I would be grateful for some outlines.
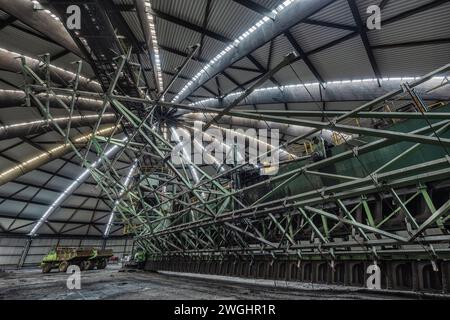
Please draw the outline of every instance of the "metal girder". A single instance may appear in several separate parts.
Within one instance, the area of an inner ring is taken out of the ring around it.
[[[355,1],[356,0],[347,0],[349,5],[356,24],[358,33],[359,33],[365,48],[368,57],[374,73],[377,79],[382,79],[382,76],[371,47],[368,36],[366,31],[366,27],[363,22],[360,14],[359,9]],[[380,81],[379,83],[380,87],[381,85]]]
[[[12,16],[8,17],[7,19],[3,20],[0,21],[0,30],[1,30],[9,26],[14,22],[18,19],[17,18]]]
[[[292,35],[289,31],[285,31],[285,35],[288,40],[297,52],[299,56],[304,62],[316,78],[321,84],[325,84],[325,81],[313,64],[307,56],[306,54]]]
[[[157,17],[170,22],[186,28],[204,35],[216,40],[224,43],[228,43],[232,41],[232,40],[226,37],[197,25],[181,19],[170,15],[155,9],[152,9],[153,14]]]
[[[260,15],[270,17],[273,19],[275,18],[275,17],[272,11],[257,3],[251,0],[232,0],[235,2],[255,12]]]
[[[306,19],[301,23],[307,24],[321,26],[329,28],[333,28],[338,29],[352,31],[356,31],[356,27],[342,24],[329,22],[324,21],[320,21],[312,19]]]

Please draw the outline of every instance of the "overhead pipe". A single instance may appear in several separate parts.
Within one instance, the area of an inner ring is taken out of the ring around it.
[[[180,95],[179,101],[183,101],[187,97],[199,87],[230,66],[237,61],[258,49],[265,44],[301,22],[305,19],[324,8],[337,0],[303,0],[299,1],[293,1],[288,8],[280,12],[274,20],[269,20],[244,39],[240,40],[239,44],[235,45],[212,66],[195,80],[190,88]]]
[[[4,90],[0,89],[0,111],[4,108],[12,107],[16,107],[20,106],[25,105],[26,101],[26,95],[24,91],[16,90]],[[87,98],[77,97],[75,104],[75,110],[84,111],[92,111],[97,112],[101,110],[103,105],[103,101],[99,99],[91,99]],[[55,96],[51,95],[49,96],[45,93],[41,93],[36,95],[39,100],[44,104],[49,101],[51,108],[61,108]],[[57,98],[62,101],[69,106],[72,100],[72,97],[68,95],[57,95]],[[106,110],[110,110],[109,106]]]
[[[56,43],[79,57],[83,58],[83,54],[67,31],[63,23],[59,20],[52,17],[50,12],[42,9],[36,2],[27,0],[0,0],[0,9],[43,34]]]
[[[15,73],[21,73],[22,69],[21,54],[0,48],[0,69],[3,70]],[[51,80],[58,84],[66,86],[72,82],[75,78],[76,74],[50,64],[49,68]],[[79,76],[79,89],[94,92],[103,92],[100,84],[85,77]],[[42,78],[45,78],[45,70],[41,61],[30,57],[24,56],[26,64],[38,75]]]
[[[0,89],[0,108],[6,107],[10,107],[19,106],[25,104],[26,100],[26,95],[24,91],[18,90],[8,90]]]
[[[105,151],[104,156],[97,159],[90,167],[86,169],[75,179],[72,182],[54,201],[47,209],[42,216],[38,220],[29,234],[31,236],[35,236],[40,227],[44,224],[53,213],[68,197],[72,195],[75,190],[89,178],[91,170],[95,169],[108,157],[113,154],[119,149],[118,145],[114,145],[114,146]],[[123,142],[126,139],[122,139]]]
[[[215,135],[210,135],[207,131],[203,126],[206,122],[202,122],[202,130],[200,131],[194,126],[189,125],[184,127],[193,130],[196,135],[196,133],[200,134],[207,139],[208,142],[213,141],[220,144],[223,152],[228,156],[233,151],[231,146],[226,143],[226,141],[222,141],[216,138]],[[259,150],[263,150],[260,148],[267,148],[271,150],[277,149],[277,147],[269,143],[270,141],[264,141],[243,133],[242,137],[250,143],[256,145]],[[298,158],[296,156],[283,149],[278,149],[277,151],[279,159],[282,161],[287,161]],[[234,133],[239,137],[239,133],[231,129],[226,128],[222,126],[215,127],[219,130],[226,132]],[[245,160],[243,156],[238,152],[236,152],[236,161],[240,163]],[[194,143],[197,143],[200,147],[204,149],[200,142],[196,139],[194,134]],[[204,153],[209,157],[213,156],[208,152]]]
[[[399,79],[383,80],[383,86],[379,87],[375,79],[366,79],[368,80],[338,81],[326,84],[326,90],[321,90],[319,83],[308,84],[304,85],[288,85],[281,87],[274,87],[257,89],[244,100],[239,103],[238,106],[249,105],[287,103],[312,103],[333,102],[340,101],[344,102],[359,101],[370,101],[399,88],[406,80]],[[432,92],[426,92],[430,89],[434,88],[437,84],[441,83],[443,78],[439,77],[430,80],[425,83],[421,84],[420,88],[423,93],[422,98],[426,100],[430,100],[445,101],[450,100],[450,92],[444,88],[441,88]],[[223,104],[226,105],[231,104],[236,97],[241,93],[237,92],[228,95],[221,100],[213,98],[197,101],[193,106],[213,108],[221,108]]]
[[[31,156],[19,164],[0,170],[0,186],[1,186],[33,170],[42,166],[50,161],[61,157],[67,154],[73,150],[69,143],[62,144],[59,144],[52,148],[44,152],[40,152]],[[76,136],[75,138],[71,139],[73,144],[79,147],[85,146],[92,136],[92,133]],[[106,126],[108,127],[103,127],[97,131],[96,136],[105,136],[112,133],[116,130],[116,126]]]
[[[292,125],[267,121],[255,120],[232,116],[223,116],[221,120],[217,125],[219,127],[225,125],[230,125],[234,128],[240,127],[258,129],[277,129],[284,134],[296,137],[305,135],[315,128],[303,126]],[[193,113],[182,115],[182,119],[191,122],[197,121],[206,122],[211,121],[215,114]],[[316,136],[321,136],[326,141],[333,144],[333,131],[324,129],[322,131],[310,136],[311,139]],[[350,138],[350,135],[345,137]]]
[[[66,128],[69,121],[69,115],[67,111],[62,109],[56,110],[52,110],[53,121],[48,121],[42,117],[37,108],[11,107],[13,108],[6,108],[1,110],[0,117],[0,140],[22,137],[43,132],[48,131],[54,128],[54,121],[62,128]],[[74,112],[71,118],[71,127],[79,127],[86,126],[90,124],[96,123],[99,117],[98,113],[88,112]],[[116,115],[112,113],[103,114],[102,123],[106,124],[113,123],[116,119]]]

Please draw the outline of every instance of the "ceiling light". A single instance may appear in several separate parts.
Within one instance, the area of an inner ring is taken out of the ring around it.
[[[249,36],[259,28],[267,22],[271,20],[269,17],[265,16],[254,25],[247,30],[231,43],[233,44],[228,46],[213,58],[207,65],[208,66],[217,62],[224,56],[230,52],[233,47],[237,48],[241,41],[242,41]],[[275,17],[278,14],[295,0],[286,0],[283,4],[279,5],[277,9],[272,11]],[[193,85],[193,83],[189,84],[188,82],[183,88],[172,100],[172,102],[177,102],[182,94]],[[192,78],[196,81],[207,69],[203,68]]]
[[[120,199],[127,188],[128,186],[132,176],[136,168],[138,163],[138,159],[135,159],[131,168],[128,173],[124,182],[121,190],[118,196],[119,199],[116,200],[114,204],[113,210],[111,211],[109,219],[104,233],[104,237],[106,237],[109,235],[114,219],[117,207],[120,203]]]
[[[102,162],[104,158],[100,158],[95,161],[91,167],[84,170],[81,175],[76,178],[56,199],[44,213],[32,229],[29,234],[30,236],[34,236],[39,229],[42,225],[42,224],[46,222],[48,218],[61,204],[70,194],[78,188],[80,184],[84,182],[84,181],[88,176],[90,170],[94,169]],[[111,148],[105,153],[105,157],[109,156],[110,154],[114,152],[118,149],[117,144]],[[126,141],[126,138],[121,140]]]

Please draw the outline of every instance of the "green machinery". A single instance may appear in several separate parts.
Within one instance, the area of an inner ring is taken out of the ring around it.
[[[445,157],[447,153],[445,147],[427,144],[418,145],[412,148],[412,144],[407,141],[401,141],[374,149],[356,156],[346,157],[344,155],[357,149],[358,144],[364,145],[375,144],[379,139],[368,136],[361,136],[349,143],[340,145],[329,150],[328,160],[318,161],[313,161],[309,158],[301,161],[295,161],[280,167],[279,173],[275,177],[245,193],[245,199],[249,204],[259,201],[262,193],[266,201],[274,201],[288,196],[299,195],[316,190],[333,187],[339,182],[356,179],[348,177],[363,177],[371,173],[379,174],[392,170],[398,170],[422,163],[426,163]],[[386,127],[391,131],[403,134],[429,126],[436,125],[440,120],[438,115],[450,113],[450,104],[436,109],[429,112],[427,117],[418,118],[399,121]],[[450,138],[450,130],[441,130],[438,137],[445,139]],[[308,174],[300,174],[288,181],[281,177],[289,175],[296,171]],[[427,167],[415,168],[416,174],[424,171]],[[247,181],[246,185],[250,186],[255,182]],[[430,134],[435,133],[430,129]],[[315,172],[320,170],[320,174]]]
[[[58,268],[60,272],[66,272],[70,265],[77,265],[81,271],[86,270],[91,270],[95,268],[100,269],[105,269],[107,265],[107,260],[114,255],[112,249],[100,250],[92,248],[83,248],[61,247],[57,247],[48,253],[43,259],[41,263],[41,266],[43,273],[49,273],[53,268]]]

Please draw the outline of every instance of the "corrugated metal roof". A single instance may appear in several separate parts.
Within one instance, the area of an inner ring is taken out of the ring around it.
[[[0,10],[0,19],[2,20],[6,20],[9,16],[10,15],[2,10]]]
[[[293,72],[291,68],[286,68],[276,75],[276,79],[279,79],[284,85],[289,84],[297,84],[302,82],[305,83],[316,82],[318,81],[304,61],[298,61],[291,65],[294,70]]]
[[[326,81],[349,79],[360,79],[369,77],[371,78],[375,76],[372,69],[366,52],[360,37],[355,37],[331,48],[311,56],[310,59],[319,71]]]
[[[235,62],[232,66],[237,67],[248,68],[252,69],[256,69],[255,65],[246,57],[243,57],[243,58]]]
[[[50,42],[37,38],[34,36],[10,26],[3,29],[0,33],[0,47],[15,52],[20,53],[34,57],[47,53],[54,55],[61,52],[61,47]]]
[[[259,73],[251,72],[238,70],[229,68],[225,71],[229,74],[235,79],[242,83],[246,82],[254,78],[259,75],[261,74]]]
[[[351,31],[325,27],[322,26],[312,25],[302,23],[297,26],[291,29],[291,33],[300,46],[304,50],[302,51],[308,52],[327,44],[332,42],[345,36],[351,32]]]
[[[382,20],[386,20],[395,16],[399,14],[415,8],[429,3],[433,2],[433,0],[392,0],[394,1],[389,1],[385,8],[382,11]],[[382,1],[364,0],[356,0],[356,2],[360,11],[361,17],[365,20],[370,15],[367,11],[367,8],[372,5],[378,5]]]
[[[369,38],[371,45],[393,44],[398,43],[424,41],[449,37],[450,23],[450,1],[448,3],[433,9],[423,12],[388,25],[382,25],[381,30],[374,30],[369,32]]]
[[[242,34],[244,30],[246,30],[254,25],[261,17],[260,15],[249,9],[242,6],[231,0],[214,0],[212,6],[208,25],[208,29],[220,34],[233,40]],[[223,49],[222,47],[217,53]]]
[[[167,0],[151,0],[152,8],[158,10],[162,12],[197,25],[202,25],[205,13],[206,5],[206,0],[185,0],[181,1]]]
[[[355,22],[349,7],[347,0],[338,0],[333,3],[311,17],[311,19],[316,20],[327,22],[342,24],[350,26],[355,26]],[[374,4],[374,0],[368,0],[373,4]]]
[[[121,12],[122,15],[124,19],[137,39],[139,41],[144,42],[145,40],[141,25],[138,16],[135,12]]]
[[[382,72],[383,76],[389,76],[393,77],[404,76],[412,76],[423,75],[432,71],[446,64],[450,63],[450,44],[444,44],[442,45],[438,45],[422,46],[406,48],[395,48],[379,50],[375,50],[375,56]]]

